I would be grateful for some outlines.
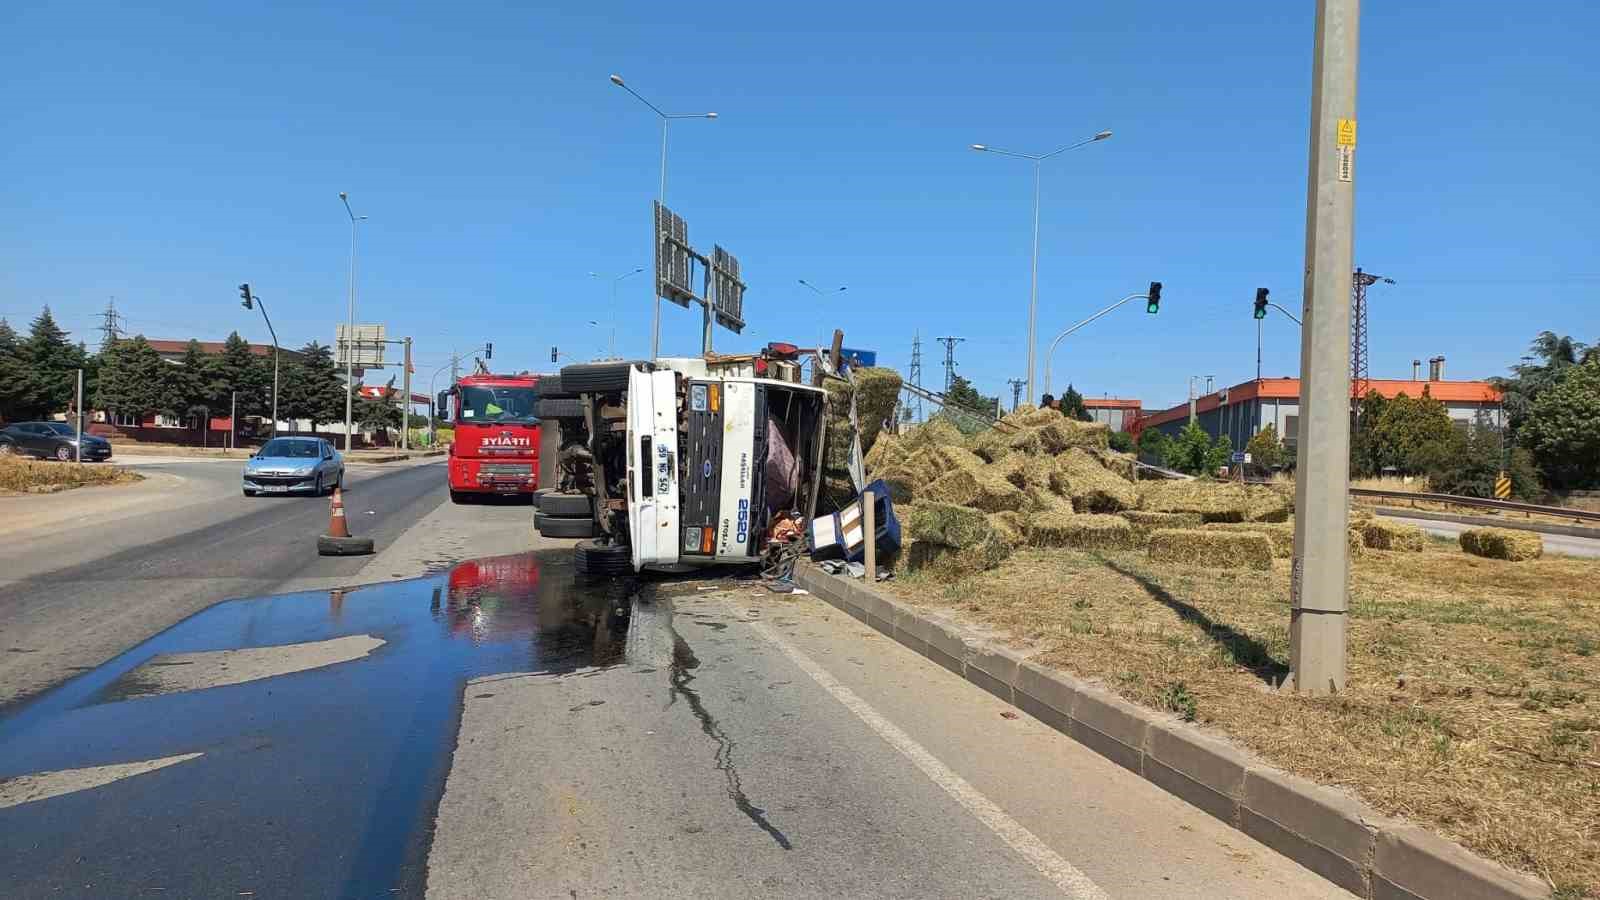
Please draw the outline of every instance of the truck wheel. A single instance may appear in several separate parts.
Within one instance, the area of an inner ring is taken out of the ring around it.
[[[550,492],[539,497],[539,510],[548,517],[589,519],[592,515],[589,495],[577,493]]]
[[[536,518],[536,527],[539,534],[546,537],[559,538],[582,538],[593,537],[595,530],[595,523],[589,518],[558,518],[539,514]]]
[[[577,395],[573,393],[567,393],[565,387],[559,374],[540,376],[535,387],[536,393],[541,400],[552,399],[576,399]]]
[[[453,504],[462,505],[468,503],[471,497],[469,493],[452,489],[450,492],[450,498]]]
[[[606,393],[624,390],[628,387],[629,374],[635,364],[631,362],[599,363],[577,364],[563,367],[561,374],[561,384],[564,389],[575,394],[592,393]]]
[[[592,540],[586,540],[578,543],[574,549],[575,568],[578,574],[607,576],[628,575],[633,573],[630,551],[626,547],[614,544],[602,544]]]
[[[551,399],[541,397],[537,404],[536,411],[537,417],[541,419],[582,419],[584,415],[583,402],[577,399]]]

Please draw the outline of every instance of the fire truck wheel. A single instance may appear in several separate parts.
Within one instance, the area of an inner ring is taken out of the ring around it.
[[[465,491],[450,490],[450,498],[453,503],[459,505],[469,503],[472,499],[473,495]]]
[[[575,399],[551,399],[541,397],[537,405],[536,414],[540,419],[582,419],[584,414],[582,401]]]
[[[576,394],[591,393],[606,393],[625,390],[628,385],[629,374],[635,362],[609,362],[599,363],[576,364],[563,367],[561,374],[561,384],[564,389]]]
[[[595,526],[592,520],[587,518],[559,518],[539,514],[536,518],[536,527],[540,535],[554,538],[593,537]]]
[[[574,549],[575,568],[578,574],[611,576],[632,574],[631,554],[626,547],[613,544],[602,544],[592,540],[586,540],[578,543]]]
[[[559,374],[542,375],[536,384],[536,391],[540,399],[575,399],[577,395],[573,393],[566,393]]]
[[[579,493],[571,493],[551,492],[539,497],[539,509],[545,516],[563,518],[581,518],[588,520],[592,514],[589,496]]]

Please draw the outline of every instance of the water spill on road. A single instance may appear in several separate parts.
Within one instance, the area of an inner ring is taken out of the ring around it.
[[[223,602],[0,717],[0,778],[202,753],[193,759],[92,789],[0,810],[0,877],[8,896],[91,893],[124,897],[159,888],[163,896],[419,896],[432,821],[453,748],[467,679],[513,672],[565,673],[619,662],[626,641],[611,610],[624,601],[616,582],[590,586],[576,581],[567,549],[468,561],[431,577],[343,591],[305,593]],[[385,642],[358,660],[243,683],[141,697],[127,676],[158,656],[308,643],[366,634]]]

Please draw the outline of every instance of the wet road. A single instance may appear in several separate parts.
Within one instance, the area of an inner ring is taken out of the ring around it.
[[[367,558],[323,558],[316,555],[315,539],[328,525],[327,499],[304,497],[245,498],[239,494],[239,461],[147,465],[139,470],[171,479],[173,497],[112,513],[103,524],[95,516],[8,535],[0,552],[0,708],[103,661],[218,600],[293,589],[293,580],[355,575]],[[447,499],[442,464],[396,468],[351,467],[347,503],[355,532],[374,538],[379,550]]]
[[[7,897],[80,896],[232,897],[240,895],[300,897],[420,896],[432,821],[453,748],[465,680],[507,671],[559,674],[616,658],[624,646],[605,613],[607,592],[575,585],[566,548],[462,564],[444,575],[345,592],[300,593],[218,604],[0,720],[0,778],[194,754],[194,758],[92,789],[0,809],[0,879]],[[235,684],[158,694],[138,673],[194,662],[218,651],[324,642],[356,635],[383,642],[368,654],[333,665]]]

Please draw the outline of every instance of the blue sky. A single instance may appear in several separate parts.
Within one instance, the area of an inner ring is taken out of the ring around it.
[[[235,285],[248,280],[267,301],[283,343],[330,342],[345,312],[350,227],[336,193],[349,190],[362,225],[358,317],[415,337],[423,379],[456,348],[494,340],[496,369],[547,369],[551,344],[582,359],[604,350],[611,312],[607,285],[587,275],[651,265],[649,206],[658,188],[659,125],[650,112],[606,79],[613,71],[670,112],[718,111],[719,120],[676,123],[669,153],[668,199],[704,250],[716,241],[740,256],[749,286],[744,337],[718,330],[718,348],[752,348],[774,338],[808,342],[834,326],[902,369],[921,330],[928,385],[942,384],[936,336],[960,335],[959,371],[992,395],[1023,374],[1031,223],[1031,164],[967,150],[973,141],[1038,153],[1108,128],[1116,137],[1053,159],[1045,168],[1040,270],[1040,339],[1156,278],[1167,286],[1159,317],[1132,304],[1065,341],[1055,361],[1056,381],[1161,407],[1182,400],[1190,373],[1237,383],[1254,375],[1253,289],[1297,309],[1302,271],[1313,2],[1127,0],[1113,4],[694,4],[588,4],[174,4],[9,4],[0,14],[0,312],[20,328],[46,302],[75,334],[94,342],[94,315],[113,294],[135,330],[153,337],[267,337],[260,320],[239,307]],[[1445,354],[1451,378],[1499,374],[1541,328],[1600,339],[1595,223],[1600,65],[1591,53],[1600,7],[1581,3],[1495,5],[1418,2],[1365,4],[1357,158],[1357,263],[1398,280],[1371,294],[1372,375],[1405,376],[1411,359]],[[621,282],[616,312],[620,353],[639,357],[649,347],[649,274]],[[1299,331],[1276,314],[1266,325],[1265,374],[1296,374]],[[698,349],[698,312],[664,307],[663,350]],[[796,280],[849,289],[820,300]]]

